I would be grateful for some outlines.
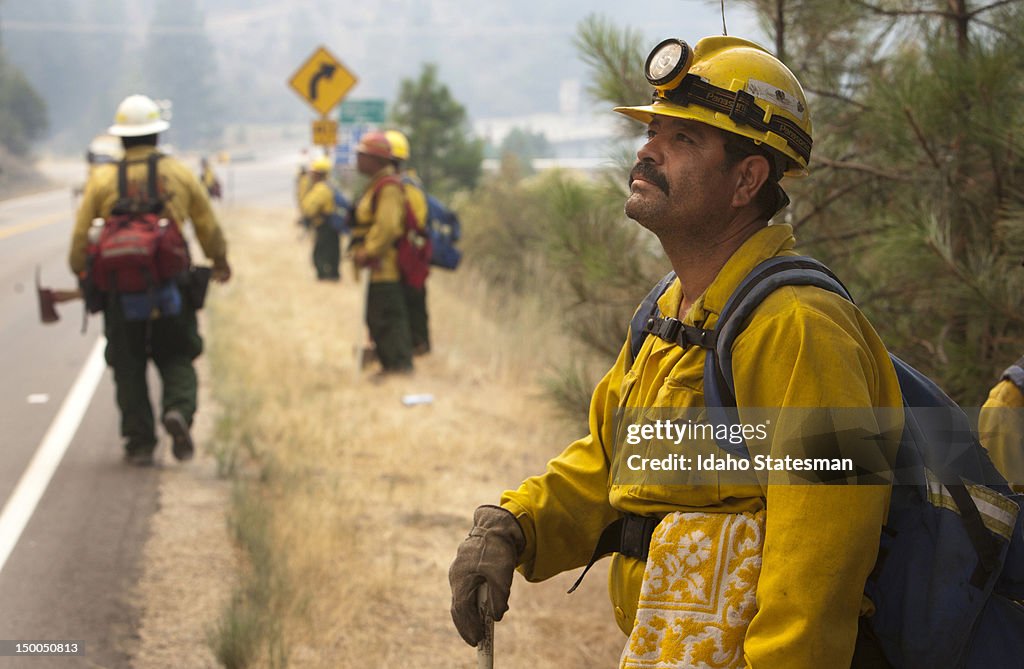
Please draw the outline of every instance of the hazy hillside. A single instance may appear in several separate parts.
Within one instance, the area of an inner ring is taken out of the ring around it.
[[[600,13],[642,31],[652,42],[673,35],[692,40],[722,30],[718,3],[705,0],[653,0],[642,7],[609,0],[523,0],[513,3],[481,3],[459,0],[359,0],[341,3],[331,0],[198,0],[205,15],[205,32],[217,55],[213,75],[222,113],[234,122],[304,122],[314,115],[285,83],[318,44],[326,45],[360,80],[350,97],[392,99],[402,78],[417,76],[424,62],[438,63],[441,77],[474,118],[510,116],[557,110],[562,81],[582,78],[585,73],[571,42],[578,22],[589,13]],[[118,98],[147,86],[141,76],[140,62],[157,0],[6,0],[0,8],[0,37],[12,60],[23,69],[49,103],[52,132],[65,145],[86,142],[96,128],[106,123]],[[730,33],[750,33],[752,15],[735,2],[728,10]],[[164,26],[165,31],[195,31],[181,26]]]

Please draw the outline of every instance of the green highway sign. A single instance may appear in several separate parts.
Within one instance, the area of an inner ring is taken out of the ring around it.
[[[340,124],[382,124],[386,121],[387,104],[385,99],[363,99],[361,100],[344,100],[340,106],[339,115]]]

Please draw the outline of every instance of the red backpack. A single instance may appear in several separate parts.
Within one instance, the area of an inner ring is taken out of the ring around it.
[[[415,288],[423,288],[429,272],[432,253],[432,244],[425,228],[420,227],[409,203],[404,197],[404,188],[401,178],[395,174],[381,178],[374,187],[373,196],[374,211],[376,207],[376,202],[381,190],[385,185],[392,184],[402,189],[405,210],[403,235],[396,241],[397,261],[401,276],[402,283]]]
[[[166,200],[158,192],[156,166],[162,154],[154,153],[147,158],[148,176],[146,194],[129,193],[127,179],[127,161],[120,161],[118,168],[118,199],[109,217],[104,220],[98,238],[90,245],[89,254],[91,276],[99,290],[123,293],[145,292],[177,276],[189,268],[190,260],[187,245],[177,223],[164,215]]]

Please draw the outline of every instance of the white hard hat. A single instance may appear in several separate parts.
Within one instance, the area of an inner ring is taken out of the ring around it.
[[[124,99],[117,108],[114,124],[108,130],[109,134],[121,137],[134,137],[155,134],[163,131],[169,128],[169,123],[162,118],[160,107],[149,97],[142,95],[131,95]]]
[[[108,134],[96,136],[90,143],[88,147],[88,152],[91,160],[96,163],[107,162],[115,162],[119,161],[123,158],[124,154],[122,143],[118,138]]]

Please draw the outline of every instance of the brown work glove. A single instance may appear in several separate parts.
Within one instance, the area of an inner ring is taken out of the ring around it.
[[[232,272],[230,266],[225,258],[223,259],[219,259],[214,261],[211,274],[211,278],[218,283],[225,283],[231,278]]]
[[[459,548],[449,571],[449,579],[452,592],[451,616],[463,640],[475,647],[484,636],[484,624],[477,601],[477,588],[486,582],[488,588],[488,601],[492,618],[496,621],[500,620],[507,609],[513,575],[520,553],[525,549],[525,537],[518,522],[511,512],[496,506],[486,505],[478,508],[474,515],[474,526]]]

